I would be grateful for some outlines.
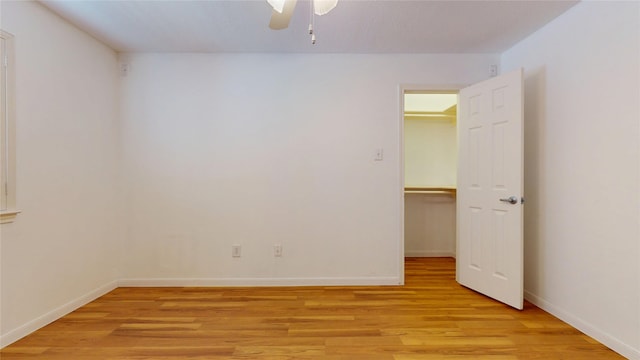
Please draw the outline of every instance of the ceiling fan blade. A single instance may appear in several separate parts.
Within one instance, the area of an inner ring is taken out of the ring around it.
[[[283,9],[282,14],[275,10],[272,10],[272,14],[269,26],[271,29],[278,30],[287,28],[291,19],[297,0],[286,0]]]
[[[277,11],[277,12],[282,13],[286,0],[267,0],[267,1],[272,8]]]
[[[338,0],[313,0],[314,2],[314,6],[315,14],[318,15],[324,15],[326,14],[330,11],[337,6]]]

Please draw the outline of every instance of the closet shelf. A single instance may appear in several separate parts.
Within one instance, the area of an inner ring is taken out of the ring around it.
[[[456,187],[417,187],[411,186],[413,187],[404,187],[404,194],[445,194],[453,196],[457,195],[456,194]]]

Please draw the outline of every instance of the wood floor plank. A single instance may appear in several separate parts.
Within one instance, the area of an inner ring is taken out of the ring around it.
[[[286,346],[237,346],[234,355],[237,356],[242,356],[265,357],[280,356],[284,355],[289,356],[316,356],[320,357],[325,355],[325,346],[305,346],[290,345]]]
[[[455,280],[455,260],[448,258],[407,258],[405,264],[406,286],[264,287],[118,288],[0,351],[1,360],[23,359],[72,360],[190,359],[349,360],[533,360],[550,359],[611,360],[623,358],[598,342],[527,302],[523,311],[518,311],[458,285]]]
[[[441,336],[400,336],[403,345],[423,345],[447,347],[454,346],[458,347],[465,346],[487,346],[492,347],[507,346],[511,346],[515,344],[512,340],[506,337],[495,336],[495,337],[484,336],[476,337],[463,337]]]
[[[457,355],[435,354],[419,354],[417,355],[398,355],[394,356],[394,360],[469,360],[470,356],[468,355]],[[479,360],[518,360],[517,356],[509,355],[474,355],[472,359]]]

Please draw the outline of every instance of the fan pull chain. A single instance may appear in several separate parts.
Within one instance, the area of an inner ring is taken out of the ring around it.
[[[314,46],[316,42],[315,30],[314,32],[315,21],[314,4],[314,0],[310,0],[310,16],[309,33],[311,36],[311,42]]]

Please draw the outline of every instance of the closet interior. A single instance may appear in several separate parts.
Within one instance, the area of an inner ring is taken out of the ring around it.
[[[438,92],[404,91],[404,138],[405,186],[404,190],[405,222],[405,257],[455,257],[456,235],[456,184],[457,162],[457,134],[456,130],[457,106],[457,92]]]

